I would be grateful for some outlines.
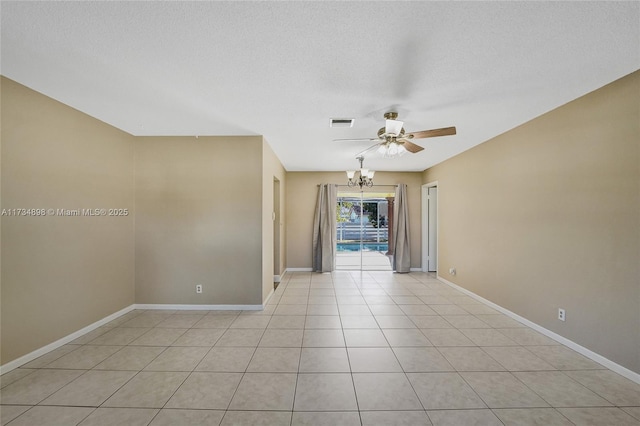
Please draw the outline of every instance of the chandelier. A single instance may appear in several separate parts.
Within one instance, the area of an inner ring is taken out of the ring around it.
[[[363,163],[364,157],[360,156],[356,158],[359,160],[360,164],[359,176],[357,178],[356,175],[357,171],[346,171],[348,179],[348,186],[353,187],[357,186],[361,189],[366,186],[367,187],[373,187],[373,179],[375,172],[367,169],[363,167]]]

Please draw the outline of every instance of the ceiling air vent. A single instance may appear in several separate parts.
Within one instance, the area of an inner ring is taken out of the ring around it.
[[[353,127],[353,125],[355,121],[355,119],[336,118],[332,118],[331,120],[330,118],[330,126],[331,128],[342,127]]]

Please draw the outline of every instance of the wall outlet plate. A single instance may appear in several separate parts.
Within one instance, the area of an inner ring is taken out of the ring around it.
[[[449,274],[453,276],[457,275],[456,274],[456,268],[453,268],[453,267],[449,269]]]
[[[566,314],[564,309],[560,308],[558,310],[558,319],[562,321],[565,321],[566,319]]]
[[[202,287],[202,285],[196,285],[196,292],[197,294],[201,294],[203,290]]]

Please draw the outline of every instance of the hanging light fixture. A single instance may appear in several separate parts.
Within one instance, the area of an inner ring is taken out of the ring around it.
[[[363,163],[364,157],[360,156],[356,158],[359,160],[360,164],[359,176],[357,178],[356,175],[357,171],[346,171],[348,179],[348,186],[353,187],[357,186],[361,189],[366,186],[367,187],[373,187],[373,179],[375,171],[367,169],[363,167]]]

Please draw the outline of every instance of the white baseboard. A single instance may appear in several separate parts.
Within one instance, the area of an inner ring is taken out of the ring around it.
[[[108,316],[64,337],[38,349],[5,364],[0,367],[0,374],[4,374],[34,360],[39,357],[72,341],[125,314],[135,309],[135,305],[133,304],[125,308]]]
[[[521,323],[562,344],[572,349],[590,359],[619,374],[639,384],[640,384],[640,374],[626,368],[560,335],[545,328],[498,305],[472,292],[445,279],[438,275],[437,279],[457,290],[500,312]]]
[[[181,304],[135,304],[135,309],[148,310],[263,310],[263,304],[253,305],[211,305]]]
[[[313,269],[311,268],[286,268],[285,273],[288,272],[313,272]]]

